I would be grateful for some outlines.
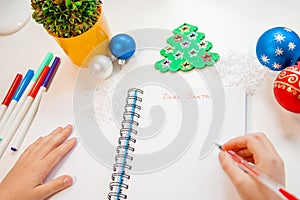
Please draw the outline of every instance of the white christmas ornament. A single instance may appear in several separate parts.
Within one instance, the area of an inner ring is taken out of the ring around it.
[[[102,55],[98,55],[94,57],[93,57],[90,62],[89,65],[89,71],[95,76],[102,79],[107,79],[112,74],[113,70],[113,66],[112,61],[109,57]]]

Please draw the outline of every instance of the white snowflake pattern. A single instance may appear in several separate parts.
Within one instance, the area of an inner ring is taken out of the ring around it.
[[[294,43],[295,42],[290,42],[288,45],[289,49],[287,49],[292,51],[295,50],[296,46]]]
[[[270,59],[268,58],[269,57],[263,54],[262,56],[261,54],[261,60],[265,63],[269,63]]]
[[[288,32],[292,32],[292,30],[288,28],[284,28],[284,30]]]
[[[274,62],[273,67],[275,69],[279,69],[283,66],[278,63]]]
[[[281,43],[283,40],[283,43],[286,37],[282,34],[277,34],[274,36],[274,40],[276,40],[276,42]]]
[[[284,52],[282,48],[277,47],[275,51],[276,56],[279,56],[283,54]]]

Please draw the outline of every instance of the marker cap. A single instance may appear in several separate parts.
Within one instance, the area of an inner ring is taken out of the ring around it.
[[[13,97],[13,100],[18,101],[19,101],[24,92],[28,85],[34,75],[34,71],[31,69],[29,69],[26,74],[19,86],[16,92]]]
[[[42,85],[43,87],[48,88],[55,74],[60,63],[60,59],[59,57],[55,57],[55,58],[47,75]]]
[[[53,54],[50,52],[49,51],[40,65],[33,78],[33,81],[36,82],[44,68],[44,67],[49,65],[53,57]]]
[[[13,82],[4,99],[2,103],[4,105],[8,106],[10,103],[12,99],[12,98],[17,90],[18,86],[19,88],[20,83],[22,80],[22,74],[17,74],[15,77],[15,78]]]

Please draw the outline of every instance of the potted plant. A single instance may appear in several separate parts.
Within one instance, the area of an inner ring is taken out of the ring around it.
[[[84,61],[91,51],[99,44],[105,42],[107,43],[110,36],[110,31],[105,19],[105,17],[102,11],[102,4],[101,0],[31,0],[31,6],[34,11],[32,15],[33,19],[38,23],[43,25],[47,32],[55,39],[72,61],[75,64],[79,66],[86,67],[82,65]],[[103,48],[98,50],[100,54],[108,55],[109,53],[108,48]],[[107,45],[101,45],[104,47]]]

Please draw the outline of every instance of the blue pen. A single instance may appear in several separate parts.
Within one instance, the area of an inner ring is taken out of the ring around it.
[[[2,130],[8,120],[20,99],[28,85],[34,75],[34,71],[31,69],[29,69],[26,74],[24,78],[23,78],[14,95],[11,102],[8,107],[0,123],[0,141],[2,141],[2,140],[5,135],[5,134]]]

